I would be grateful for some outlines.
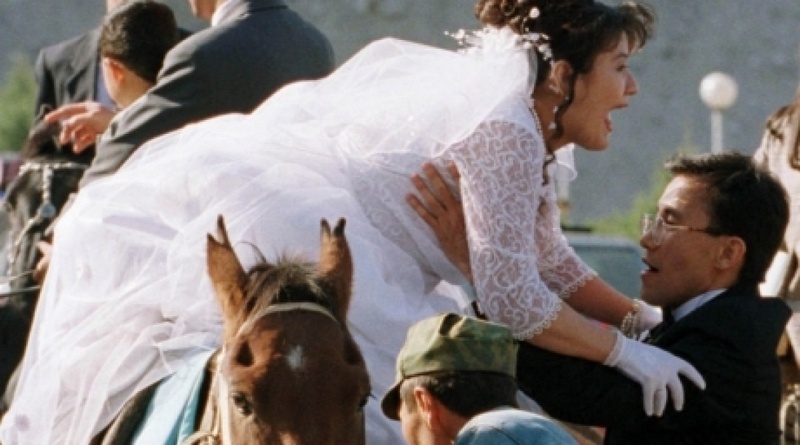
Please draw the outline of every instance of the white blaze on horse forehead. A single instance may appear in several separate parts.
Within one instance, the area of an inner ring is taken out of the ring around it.
[[[305,357],[305,353],[303,349],[302,345],[294,345],[285,355],[285,359],[290,369],[294,371],[301,371],[304,365]]]

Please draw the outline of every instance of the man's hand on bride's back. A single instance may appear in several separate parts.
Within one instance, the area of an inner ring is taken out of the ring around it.
[[[461,203],[449,189],[443,177],[432,164],[428,163],[423,165],[421,174],[412,175],[411,180],[420,196],[411,193],[405,198],[409,204],[433,231],[443,251],[451,262],[472,282],[472,276],[463,209]],[[447,168],[448,172],[458,184],[460,177],[456,164],[450,163]]]

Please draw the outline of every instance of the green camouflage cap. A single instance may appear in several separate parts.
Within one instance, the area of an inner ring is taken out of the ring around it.
[[[406,341],[397,358],[396,373],[396,381],[383,398],[381,406],[385,416],[395,420],[399,420],[397,413],[399,405],[399,388],[405,378],[438,372],[463,371],[495,372],[505,374],[515,378],[517,351],[517,344],[513,338],[509,329],[501,325],[451,313],[446,313],[417,322],[409,329]]]

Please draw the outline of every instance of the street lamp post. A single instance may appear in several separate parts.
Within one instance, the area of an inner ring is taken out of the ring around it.
[[[705,76],[701,81],[699,90],[700,96],[705,104],[711,111],[711,149],[712,153],[721,153],[724,147],[723,140],[723,133],[722,112],[731,107],[735,101],[738,95],[738,87],[736,81],[730,76],[721,72],[712,72]]]
[[[562,226],[571,225],[571,217],[570,212],[571,208],[570,197],[570,183],[575,177],[573,152],[574,154],[574,144],[570,144],[561,148],[555,152],[557,162],[553,163],[551,172],[554,176],[557,201],[560,212]]]

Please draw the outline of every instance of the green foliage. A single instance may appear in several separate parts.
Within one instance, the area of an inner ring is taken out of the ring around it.
[[[641,233],[640,220],[643,214],[657,212],[657,203],[663,191],[670,180],[670,176],[663,166],[670,154],[658,163],[651,176],[648,189],[642,191],[634,197],[628,210],[590,221],[589,224],[595,232],[600,233],[622,236],[638,241]],[[698,146],[686,141],[677,149],[677,153],[691,154],[701,152]]]
[[[660,164],[652,173],[648,189],[641,192],[635,196],[627,211],[617,213],[591,221],[589,225],[593,228],[595,232],[622,236],[630,238],[637,241],[641,233],[640,226],[640,220],[642,215],[648,213],[655,213],[658,199],[669,180],[669,176]]]
[[[33,110],[35,101],[36,87],[32,64],[28,58],[23,55],[15,54],[12,58],[12,67],[6,77],[4,82],[0,87],[0,152],[16,151],[21,147],[27,135],[34,117]]]

